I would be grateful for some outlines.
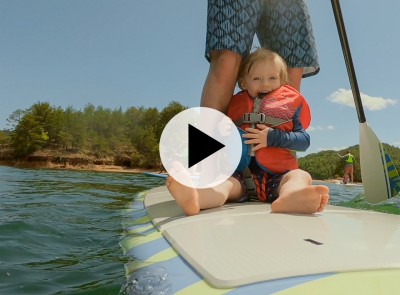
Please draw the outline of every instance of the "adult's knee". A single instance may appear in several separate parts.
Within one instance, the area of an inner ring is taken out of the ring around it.
[[[223,50],[217,50],[219,51],[215,51],[211,52],[211,58],[210,63],[211,69],[215,71],[217,73],[221,73],[221,75],[227,75],[227,73],[231,73],[235,75],[236,76],[238,72],[242,59],[241,55],[238,54],[231,51]]]

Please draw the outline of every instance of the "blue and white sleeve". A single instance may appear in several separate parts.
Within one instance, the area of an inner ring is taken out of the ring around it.
[[[293,120],[293,131],[289,132],[270,128],[267,137],[267,147],[273,147],[286,148],[292,150],[299,151],[303,151],[307,150],[310,145],[310,137],[308,133],[304,129],[299,119],[299,114],[300,108],[296,113],[292,120]]]

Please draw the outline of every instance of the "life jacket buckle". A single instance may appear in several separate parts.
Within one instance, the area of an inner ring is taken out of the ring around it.
[[[266,115],[262,113],[244,113],[243,116],[243,123],[265,123],[266,121]]]

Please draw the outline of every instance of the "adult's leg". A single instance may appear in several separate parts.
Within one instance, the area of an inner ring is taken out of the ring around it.
[[[349,165],[349,169],[347,170],[349,170],[350,178],[351,183],[353,183],[354,179],[354,170],[353,165]]]
[[[300,86],[301,78],[316,74],[319,70],[319,65],[315,41],[310,18],[305,0],[263,0],[263,13],[259,22],[256,33],[261,45],[270,49],[278,53],[286,62],[288,66],[289,72],[290,83],[295,89],[300,90]]]
[[[209,71],[204,86],[201,99],[201,106],[214,108],[225,113],[230,100],[233,94],[242,57],[246,56],[249,52],[261,12],[261,2],[265,0],[244,0],[240,1],[232,0],[208,0],[207,27],[205,56],[210,63]]]
[[[288,68],[288,73],[289,77],[290,85],[298,91],[300,92],[301,80],[302,80],[303,72],[304,72],[303,68]]]
[[[210,67],[203,89],[201,100],[201,106],[206,107],[213,108],[222,112],[226,113],[228,105],[233,94],[241,61],[242,61],[242,56],[231,51],[225,50],[218,50],[210,52]]]
[[[344,174],[347,175],[345,174],[349,175],[350,179],[350,182],[353,182],[353,175],[352,166],[347,164],[346,163],[344,170]]]
[[[281,213],[304,213],[308,214],[313,213],[320,212],[324,210],[329,200],[329,188],[323,185],[313,185],[311,176],[306,172],[300,169],[296,169],[289,172],[284,175],[278,188],[278,199],[271,204],[272,212]]]

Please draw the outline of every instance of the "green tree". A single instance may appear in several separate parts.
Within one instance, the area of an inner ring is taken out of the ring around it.
[[[60,126],[61,122],[59,122],[60,117],[59,112],[56,112],[54,108],[47,102],[38,102],[31,106],[27,113],[33,117],[33,119],[38,126],[38,130],[40,129],[42,133],[42,138],[44,133],[47,138],[41,145],[40,147],[49,147],[52,143],[56,145],[58,138],[58,134],[60,131]]]
[[[18,109],[12,113],[7,120],[8,124],[11,128],[11,130],[14,130],[17,125],[18,125],[20,121],[26,113],[28,111],[24,110]]]
[[[69,150],[69,149],[78,150],[84,148],[85,142],[87,139],[86,125],[83,118],[83,113],[80,111],[76,111],[72,106],[68,106],[64,112],[63,117],[64,115],[63,122],[64,124],[60,133],[61,143],[63,148]]]
[[[14,150],[14,153],[17,158],[22,158],[27,156],[40,149],[46,145],[49,138],[43,127],[43,125],[37,120],[38,118],[32,114],[26,114],[20,121],[16,127],[12,135],[11,139],[11,143]]]
[[[8,133],[9,132],[3,131],[0,130],[0,148],[5,148],[10,142],[10,137]]]
[[[176,101],[172,101],[161,111],[159,115],[159,119],[156,125],[155,132],[156,138],[160,139],[163,130],[167,123],[176,115],[182,111],[187,109],[187,107],[183,106],[183,105]]]

